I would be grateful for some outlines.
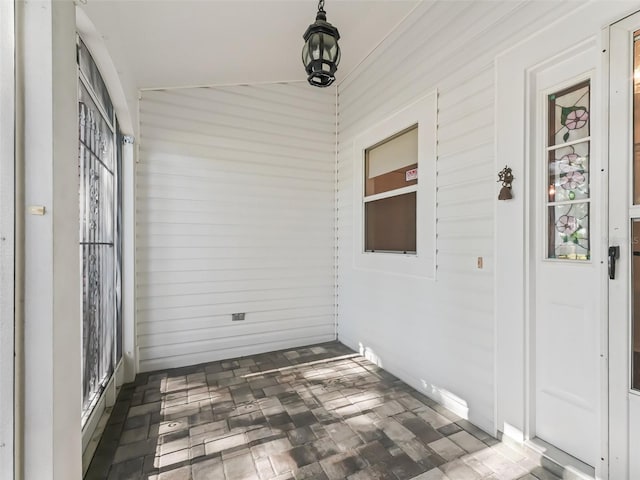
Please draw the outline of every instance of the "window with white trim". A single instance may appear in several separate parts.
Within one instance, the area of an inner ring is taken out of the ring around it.
[[[434,91],[354,138],[354,205],[359,205],[354,210],[354,231],[355,267],[430,278],[435,278],[435,208],[436,198],[435,189],[437,95]]]
[[[365,150],[365,192],[364,200],[365,244],[365,252],[416,254],[416,198],[418,179],[418,125],[415,126]]]

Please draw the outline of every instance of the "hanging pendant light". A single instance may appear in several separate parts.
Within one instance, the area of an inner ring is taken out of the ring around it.
[[[308,75],[308,81],[310,85],[321,87],[326,87],[332,84],[335,79],[335,73],[340,60],[340,49],[338,43],[340,36],[338,30],[326,20],[326,13],[324,10],[324,0],[319,0],[318,7],[318,11],[315,22],[309,26],[303,36],[305,43],[302,50],[302,60]]]

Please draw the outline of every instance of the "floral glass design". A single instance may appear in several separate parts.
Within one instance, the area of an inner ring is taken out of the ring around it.
[[[548,192],[549,198],[549,202],[558,202],[585,199],[589,198],[589,142],[583,142],[577,144],[549,151],[549,187]]]
[[[586,202],[549,206],[549,243],[554,255],[552,258],[577,260],[587,260],[589,256],[589,208],[590,204]]]
[[[570,260],[588,260],[590,256],[590,230],[589,226],[590,194],[590,79],[548,95],[547,184],[547,258]]]
[[[588,80],[553,94],[549,95],[549,146],[575,141],[590,136],[590,85]]]

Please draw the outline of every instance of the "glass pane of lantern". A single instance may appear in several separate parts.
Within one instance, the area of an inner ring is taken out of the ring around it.
[[[590,136],[590,124],[589,120],[590,112],[590,81],[588,80],[548,96],[549,106],[549,124],[548,122],[549,147],[581,139]]]
[[[587,202],[548,206],[548,258],[580,260],[588,260],[590,256],[589,227],[589,203]]]
[[[308,44],[309,42],[309,47],[311,54],[312,59],[316,60],[320,58],[320,50],[321,34],[313,34],[310,38]]]
[[[332,61],[335,55],[336,43],[335,38],[329,35],[324,35],[324,40],[323,59],[327,60]]]
[[[549,202],[559,202],[576,200],[589,198],[589,141],[585,141],[571,146],[557,149],[549,152],[549,179],[548,183],[549,187]]]
[[[310,61],[309,54],[309,47],[308,43],[305,43],[302,50],[302,59],[303,63],[305,66],[308,65],[309,61]]]

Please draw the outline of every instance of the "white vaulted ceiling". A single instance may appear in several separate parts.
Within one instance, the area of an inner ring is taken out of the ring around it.
[[[315,20],[317,1],[313,0],[88,0],[80,6],[102,36],[117,71],[127,77],[138,88],[145,88],[273,82],[304,80],[306,76],[301,61],[302,35],[307,26]],[[338,79],[353,70],[411,11],[420,2],[416,0],[326,0],[327,19],[338,28],[341,34],[342,61],[339,68]]]

